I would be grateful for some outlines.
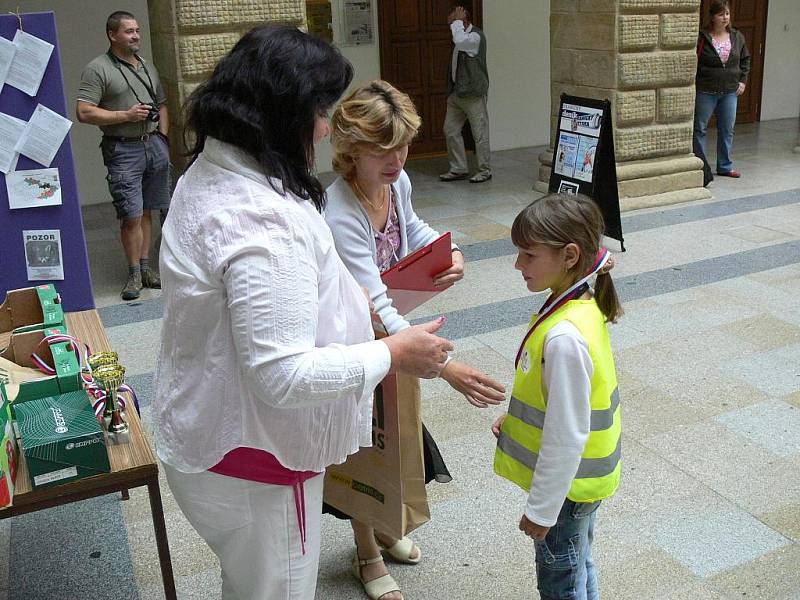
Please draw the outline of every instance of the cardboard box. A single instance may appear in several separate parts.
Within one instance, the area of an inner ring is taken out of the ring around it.
[[[45,284],[34,287],[9,290],[3,303],[0,307],[0,332],[20,331],[28,331],[60,326],[64,324],[64,316],[60,297],[52,284]]]
[[[28,401],[14,407],[23,452],[25,456],[31,483],[34,489],[67,483],[82,478],[109,472],[110,468],[105,435],[94,415],[88,394],[83,390],[60,395]]]
[[[10,361],[3,366],[4,373],[0,374],[5,380],[5,398],[15,404],[31,400],[65,393],[82,389],[80,373],[80,365],[71,344],[67,342],[43,345],[39,350],[39,354],[43,360],[55,368],[55,375],[48,375],[37,371],[37,376],[32,379],[33,373],[29,370],[37,368],[30,357],[46,335],[66,333],[65,325],[41,330],[12,333],[8,347],[0,353],[0,358]],[[15,365],[25,369],[15,369]]]
[[[9,403],[0,400],[0,508],[4,508],[12,505],[16,480],[18,452],[16,440],[13,430]]]

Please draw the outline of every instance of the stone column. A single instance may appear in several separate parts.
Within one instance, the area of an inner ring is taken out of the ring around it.
[[[540,156],[539,180],[535,188],[545,192],[551,169],[553,143],[556,136],[560,93],[610,100],[612,104],[613,126],[619,195],[622,210],[708,198],[712,196],[702,185],[702,162],[692,154],[692,126],[694,106],[695,47],[698,29],[700,0],[551,0],[551,149]]]
[[[153,60],[157,65],[167,95],[171,126],[170,131],[173,164],[180,169],[185,164],[181,110],[185,101],[194,89],[211,74],[218,61],[237,42],[241,35],[254,26],[269,23],[282,23],[299,26],[305,23],[305,2],[301,0],[264,1],[258,0],[149,0],[148,4]]]

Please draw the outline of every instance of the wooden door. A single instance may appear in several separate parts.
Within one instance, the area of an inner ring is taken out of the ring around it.
[[[760,120],[761,101],[762,91],[768,0],[731,0],[731,22],[733,27],[739,30],[744,34],[748,48],[752,56],[752,64],[745,93],[739,98],[737,114],[737,123],[746,123]],[[701,23],[705,24],[708,18],[708,10],[711,0],[702,0],[701,7]]]
[[[441,153],[447,151],[442,130],[446,109],[447,85],[446,74],[452,51],[452,38],[446,18],[454,4],[453,0],[380,0],[377,4],[379,13],[381,77],[411,97],[422,119],[421,130],[409,150],[412,156]],[[482,21],[481,0],[474,0],[460,3],[472,12],[474,23],[480,28]]]

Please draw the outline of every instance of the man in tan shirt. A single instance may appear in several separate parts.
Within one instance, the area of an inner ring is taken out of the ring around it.
[[[118,10],[108,17],[106,31],[110,44],[109,51],[93,60],[84,68],[78,93],[76,113],[80,122],[99,126],[103,134],[101,145],[109,188],[121,227],[121,237],[129,268],[128,278],[121,294],[123,300],[138,299],[142,287],[161,288],[160,278],[149,262],[151,239],[151,213],[155,210],[166,210],[169,205],[169,174],[168,117],[165,95],[156,68],[139,57],[140,33],[138,24],[133,14]]]

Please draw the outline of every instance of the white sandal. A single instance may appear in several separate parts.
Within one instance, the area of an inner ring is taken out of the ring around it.
[[[376,537],[376,541],[378,545],[382,550],[387,552],[393,559],[399,562],[411,565],[415,565],[419,563],[422,557],[421,551],[414,541],[408,537],[405,536],[398,540],[395,544],[390,547],[383,545]],[[411,554],[415,547],[417,548],[417,556],[411,559]]]
[[[389,573],[369,581],[364,581],[361,575],[361,567],[376,563],[383,562],[383,557],[379,556],[375,558],[360,560],[357,554],[353,558],[352,564],[354,576],[360,581],[368,597],[372,600],[378,600],[385,595],[394,592],[400,593],[402,599],[402,594],[397,583]]]

